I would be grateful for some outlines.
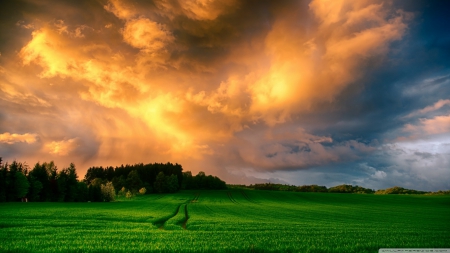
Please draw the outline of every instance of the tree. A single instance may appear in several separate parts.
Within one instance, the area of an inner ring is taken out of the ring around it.
[[[154,190],[158,193],[162,193],[167,191],[167,182],[166,177],[162,171],[161,172],[160,171],[156,177],[154,184]]]
[[[176,175],[173,174],[167,178],[167,191],[171,193],[173,193],[177,191],[179,186],[178,181],[178,179]]]
[[[144,195],[146,192],[147,191],[145,187],[142,187],[139,191],[140,194]]]
[[[57,186],[56,189],[57,194],[56,198],[58,202],[64,202],[65,198],[66,198],[67,188],[67,181],[68,175],[66,172],[66,170],[63,170],[58,173],[57,172],[56,183]]]
[[[29,183],[26,176],[21,172],[19,171],[18,170],[15,174],[14,186],[15,190],[15,198],[21,198],[25,197],[28,192],[29,184]]]
[[[193,177],[191,171],[187,171],[182,173],[183,177],[182,182],[181,189],[193,189]]]
[[[134,194],[138,192],[141,187],[142,189],[143,184],[142,180],[141,180],[137,171],[135,169],[128,174],[126,182],[128,187],[132,192]]]
[[[114,201],[115,199],[115,190],[113,185],[112,182],[107,182],[106,184],[102,184],[101,186],[101,190],[103,198],[104,201],[107,202]]]
[[[147,195],[148,193],[152,193],[153,192],[153,188],[151,184],[150,186],[150,184],[146,182],[143,184],[143,188],[147,189],[146,190]]]
[[[103,179],[99,178],[96,178],[92,180],[90,184],[90,186],[94,186],[99,187],[103,184],[106,183]]]
[[[58,199],[59,191],[58,193],[57,168],[53,160],[48,163],[43,162],[42,167],[44,168],[47,175],[48,181],[47,190],[46,188],[48,200],[53,201],[57,201]]]
[[[42,183],[40,181],[36,180],[34,176],[30,175],[29,175],[28,179],[30,184],[28,196],[30,201],[38,201],[40,200],[40,196],[39,195],[43,187]]]
[[[205,178],[206,180],[206,174],[202,171],[200,171],[194,178],[194,184],[200,189],[205,189],[206,187],[205,180],[206,182]]]
[[[76,172],[75,164],[71,163],[68,168],[66,168],[63,170],[67,176],[66,181],[66,190],[65,201],[71,202],[76,200],[77,196],[78,178],[78,176]]]
[[[114,177],[112,180],[112,182],[116,191],[118,192],[121,189],[126,186],[126,181],[123,176],[124,175],[122,175],[118,177]]]
[[[40,183],[42,187],[41,189],[37,194],[37,198],[35,198],[35,201],[50,201],[51,199],[51,194],[49,177],[47,173],[46,167],[46,163],[40,164],[41,163],[36,163],[34,167],[30,172],[28,176],[37,182],[41,182]]]
[[[102,179],[98,178],[97,178],[93,180],[92,180],[91,184],[88,187],[88,200],[91,201],[95,202],[99,202],[103,201],[102,190],[101,192]]]
[[[88,200],[94,202],[98,202],[102,201],[102,197],[101,188],[99,186],[93,185],[89,185],[88,188]]]
[[[6,179],[7,175],[7,166],[2,164],[0,164],[0,202],[4,202],[8,199],[6,197],[7,191],[7,183]]]
[[[111,167],[109,167],[104,170],[104,175],[106,180],[107,179],[108,181],[112,181],[112,180],[114,177],[114,168],[110,166]]]
[[[88,187],[85,182],[78,182],[77,185],[77,191],[75,201],[80,202],[84,202],[88,201],[89,197],[89,192]]]
[[[26,177],[23,173],[27,172],[25,165],[14,160],[8,167],[6,173],[6,183],[5,181],[6,189],[6,201],[14,201],[25,196],[28,192],[29,183]]]
[[[90,167],[86,173],[84,181],[85,181],[87,185],[90,185],[92,180],[96,179],[97,178],[106,179],[105,172],[103,168],[104,167]]]

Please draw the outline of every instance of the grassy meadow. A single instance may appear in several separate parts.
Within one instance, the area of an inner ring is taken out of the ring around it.
[[[0,203],[0,252],[347,252],[378,252],[378,248],[450,248],[450,196],[340,194],[284,192],[233,189],[217,191],[182,191],[176,194],[139,196],[130,200],[124,199],[108,203]]]

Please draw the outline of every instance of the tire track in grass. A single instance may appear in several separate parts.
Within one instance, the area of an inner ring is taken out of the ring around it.
[[[196,193],[194,199],[193,199],[189,202],[194,203],[198,202],[198,200],[200,193]]]
[[[236,203],[237,204],[236,200],[234,199],[231,192],[227,192],[227,195],[230,200],[232,203]]]
[[[165,216],[153,222],[152,224],[158,227],[158,229],[164,230],[164,225],[166,222],[167,221],[173,217],[175,217],[178,213],[181,206],[181,203],[177,208],[175,212],[176,213],[170,214],[172,215]]]
[[[256,202],[249,198],[249,197],[245,191],[243,190],[241,190],[241,194],[243,195],[246,200],[252,203],[256,203],[254,204],[258,203]]]
[[[188,208],[188,204],[185,204],[184,209],[185,215],[185,219],[182,224],[182,228],[186,230],[187,230],[186,225],[188,221],[189,217],[188,212],[187,206]]]
[[[180,211],[184,212],[184,219],[181,221],[176,223],[176,224],[181,226],[182,228],[186,230],[186,225],[189,218],[188,210],[187,209],[188,203],[193,203],[197,202],[199,197],[200,193],[196,193],[195,197],[191,200],[188,200],[182,204],[179,204],[176,209],[176,210],[173,214],[166,216],[163,217],[153,222],[154,225],[158,227],[158,229],[163,230],[165,230],[164,226],[169,220],[175,218],[173,217],[177,216]],[[165,196],[164,194],[161,198]]]
[[[172,217],[164,223],[164,230],[177,230],[186,229],[186,224],[189,217],[187,213],[187,203],[181,205],[178,209],[178,213],[174,216]]]

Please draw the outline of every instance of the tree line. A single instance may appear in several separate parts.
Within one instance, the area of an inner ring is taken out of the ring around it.
[[[181,189],[185,190],[202,189],[226,189],[226,183],[216,176],[208,175],[201,171],[194,177],[190,171],[183,172],[182,165],[169,163],[164,164],[160,163],[148,164],[141,164],[120,166],[116,167],[92,167],[88,169],[84,181],[88,184],[92,184],[92,182],[97,181],[100,183],[108,182],[112,182],[116,191],[119,191],[123,188],[130,190],[135,195],[143,186],[148,193],[170,193],[175,192]]]
[[[0,202],[11,201],[48,201],[61,202],[112,201],[118,196],[132,197],[137,194],[164,193],[172,193],[182,189],[226,189],[226,183],[219,178],[200,172],[194,177],[190,171],[184,172],[181,165],[169,163],[140,164],[111,167],[90,167],[83,180],[79,180],[75,166],[72,162],[68,167],[59,170],[53,162],[36,163],[33,168],[23,163],[15,161],[11,163],[3,163],[0,157]]]
[[[312,192],[335,193],[349,193],[372,194],[418,194],[437,195],[450,194],[450,191],[440,191],[434,192],[420,191],[408,189],[396,186],[390,188],[378,190],[376,191],[372,189],[366,188],[356,185],[356,186],[344,184],[328,188],[326,186],[312,185],[305,185],[299,186],[282,184],[264,183],[262,184],[252,184],[248,186],[244,185],[234,185],[234,187],[241,187],[260,190],[284,191],[303,192]]]
[[[27,201],[88,201],[89,191],[88,185],[83,182],[78,181],[75,165],[71,164],[67,167],[59,171],[53,162],[45,163],[37,163],[31,170],[26,164],[15,161],[11,163],[0,164],[0,201],[15,201],[26,198]]]

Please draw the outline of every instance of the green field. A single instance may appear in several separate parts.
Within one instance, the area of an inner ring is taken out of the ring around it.
[[[378,252],[378,248],[450,248],[450,196],[338,194],[282,192],[232,189],[219,191],[184,191],[175,194],[138,196],[131,200],[121,200],[109,203],[0,203],[0,252],[211,252]]]

